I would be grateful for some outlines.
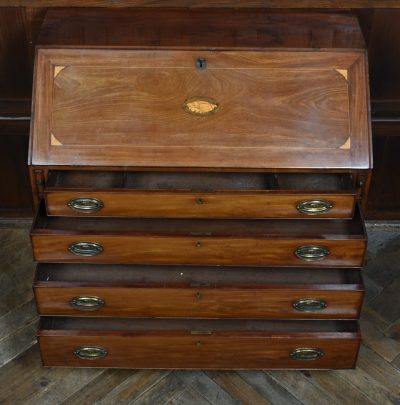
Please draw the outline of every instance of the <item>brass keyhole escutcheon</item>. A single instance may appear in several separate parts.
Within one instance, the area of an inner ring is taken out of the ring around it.
[[[203,198],[198,198],[197,200],[197,204],[200,205],[204,204],[204,202]]]
[[[200,292],[196,292],[195,297],[198,301],[199,300],[202,298],[202,294]]]
[[[201,248],[201,246],[202,246],[200,241],[197,241],[195,244],[196,248]]]
[[[205,58],[199,57],[196,61],[196,68],[199,70],[205,70],[207,67],[207,62]]]
[[[197,341],[196,344],[197,347],[201,347],[203,344],[203,342],[201,341]]]

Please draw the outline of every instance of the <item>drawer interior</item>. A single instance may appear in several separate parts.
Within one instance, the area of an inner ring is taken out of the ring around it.
[[[172,331],[176,331],[192,333],[196,331],[229,332],[227,331],[250,332],[270,332],[274,333],[285,332],[326,332],[328,333],[347,332],[351,333],[358,332],[358,325],[356,321],[334,321],[330,320],[294,321],[290,320],[286,321],[273,321],[258,319],[189,319],[135,318],[90,318],[68,317],[42,317],[41,322],[40,329],[48,331],[54,330],[61,331],[77,330],[86,331],[125,331],[136,332],[159,331],[167,332]]]
[[[174,190],[191,191],[258,190],[275,190],[279,191],[290,190],[329,191],[350,191],[354,188],[351,174],[343,173],[268,173],[246,172],[225,172],[221,173],[207,172],[183,172],[137,171],[65,171],[55,170],[50,171],[46,185],[48,191],[65,189],[100,190],[104,189],[127,190]]]
[[[358,239],[366,239],[365,231],[359,208],[357,206],[353,219],[349,220],[345,219],[330,220],[326,219],[315,219],[311,222],[307,219],[182,219],[148,219],[126,218],[56,217],[46,215],[45,205],[42,200],[31,234],[68,234],[75,233],[96,234],[103,233],[123,235],[130,234],[138,235],[179,236],[205,237],[210,236],[228,236],[292,238],[326,238],[330,235],[336,238],[343,239],[353,238]]]
[[[258,288],[272,284],[339,285],[358,285],[361,289],[362,285],[360,270],[355,268],[342,269],[326,268],[301,269],[297,268],[280,268],[208,266],[160,266],[138,265],[61,264],[43,263],[38,265],[36,279],[36,284],[45,285],[62,285],[70,283],[90,286],[104,284],[108,286],[115,285],[150,287],[219,287],[224,286]]]

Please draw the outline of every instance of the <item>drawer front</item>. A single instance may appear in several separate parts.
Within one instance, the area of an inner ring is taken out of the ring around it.
[[[197,335],[177,336],[165,334],[164,332],[133,335],[106,335],[94,332],[89,336],[73,331],[69,335],[59,336],[40,336],[38,340],[44,365],[49,366],[93,367],[142,368],[188,368],[211,369],[239,369],[254,368],[258,369],[273,368],[304,369],[354,368],[360,338],[344,333],[342,337],[338,332],[332,337],[323,338],[323,334],[314,333],[307,337],[289,336],[281,337],[277,336],[271,337],[258,336],[248,337],[233,333],[229,336]],[[306,348],[310,348],[321,353],[321,357],[313,360],[294,358],[294,351]],[[100,357],[84,358],[77,357],[85,355],[85,348],[94,348],[90,351],[86,349],[86,354],[92,354]]]
[[[68,216],[111,216],[154,217],[182,217],[257,218],[351,218],[354,212],[355,196],[351,195],[304,193],[245,193],[241,192],[187,193],[171,192],[105,191],[101,192],[93,191],[84,192],[64,191],[46,192],[46,207],[49,215]],[[92,204],[88,207],[79,205],[83,197]]]
[[[362,240],[343,239],[339,240],[309,239],[276,239],[221,237],[165,237],[133,236],[80,234],[76,235],[46,235],[32,234],[32,243],[35,260],[45,262],[143,263],[156,264],[209,264],[220,265],[224,264],[253,265],[322,266],[345,267],[361,267],[364,260],[366,241]],[[319,250],[324,250],[326,255],[321,258],[317,251],[316,259],[311,258],[306,260],[299,258],[295,253],[299,248],[314,246]],[[79,247],[79,243],[94,245],[88,248],[91,254],[87,256]],[[70,251],[76,249],[76,254]]]
[[[102,316],[189,317],[232,318],[243,317],[264,318],[298,318],[302,319],[311,318],[346,318],[353,319],[358,316],[361,307],[363,292],[354,290],[345,290],[345,286],[319,289],[293,287],[289,285],[270,289],[250,288],[252,289],[224,288],[213,289],[207,288],[145,288],[124,286],[118,287],[73,287],[69,288],[41,287],[36,286],[34,290],[39,314],[44,315]]]

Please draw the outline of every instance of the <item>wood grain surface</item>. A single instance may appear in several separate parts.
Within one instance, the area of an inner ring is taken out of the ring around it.
[[[6,293],[0,296],[1,332],[0,402],[16,404],[28,402],[49,405],[56,403],[71,405],[79,403],[97,403],[106,405],[112,403],[132,403],[161,405],[168,401],[174,404],[197,405],[201,404],[226,405],[236,405],[248,402],[261,404],[282,403],[294,405],[324,403],[337,403],[353,405],[356,400],[368,405],[397,403],[400,392],[400,343],[398,337],[398,314],[399,302],[395,294],[398,285],[399,235],[398,228],[393,224],[387,227],[369,227],[369,259],[363,273],[367,288],[367,298],[360,321],[363,337],[356,369],[302,372],[291,370],[212,371],[192,370],[126,370],[99,368],[42,367],[39,350],[35,340],[37,320],[31,285],[34,272],[28,237],[30,224],[26,221],[16,220],[7,222],[3,220],[0,225],[2,272],[2,284]]]
[[[242,220],[150,219],[46,217],[44,204],[40,209],[31,233],[32,244],[35,260],[46,262],[144,263],[163,264],[215,264],[260,265],[323,266],[359,267],[363,265],[366,243],[366,235],[358,209],[354,220],[280,220],[274,219]],[[330,254],[321,260],[305,261],[297,258],[294,253],[297,248],[306,245],[326,246]],[[68,250],[70,245],[81,241],[98,243],[104,248],[101,253],[90,257],[75,255]]]
[[[304,319],[309,318],[356,318],[359,313],[364,292],[364,288],[359,269],[335,269],[323,268],[305,269],[293,268],[186,266],[142,266],[83,264],[50,264],[39,264],[34,284],[34,290],[39,313],[43,315],[106,316],[147,316],[225,318],[235,317],[264,318],[277,318],[283,317]],[[72,298],[96,296],[106,303],[95,311],[80,311],[71,305]],[[294,301],[305,298],[312,298],[325,301],[327,307],[314,311],[299,311],[293,307]]]
[[[238,329],[241,322],[233,321],[226,330],[214,330],[207,332],[192,334],[180,329],[169,330],[168,321],[162,321],[166,325],[157,331],[142,329],[138,331],[112,329],[102,330],[102,322],[97,326],[91,321],[91,330],[77,326],[67,330],[56,326],[48,328],[43,322],[38,337],[44,365],[59,365],[79,367],[95,366],[139,368],[178,368],[225,369],[236,368],[239,361],[242,369],[251,368],[292,368],[296,369],[329,368],[353,368],[360,341],[359,331],[348,331],[340,326],[322,327],[319,331],[316,323],[309,331],[304,324],[285,328],[281,332],[278,325],[269,330],[251,329],[255,321],[248,321],[249,330]],[[74,355],[74,349],[84,346],[97,346],[106,348],[108,354],[102,358],[91,360],[83,360]],[[294,360],[288,355],[292,350],[303,347],[319,348],[324,354],[319,359],[311,361]]]
[[[266,193],[220,192],[211,193],[151,192],[129,191],[124,192],[106,191],[102,192],[90,191],[85,193],[68,191],[50,192],[46,194],[46,204],[49,215],[68,216],[101,216],[142,217],[162,217],[235,218],[321,218],[351,218],[354,210],[355,197],[347,195],[312,194],[301,194],[287,195]],[[79,212],[70,208],[67,204],[72,200],[81,197],[95,198],[103,202],[103,208],[93,213]],[[323,200],[332,203],[333,207],[327,212],[311,215],[300,212],[296,208],[298,203],[305,200],[309,201],[316,200]]]
[[[78,50],[39,49],[37,63],[37,90],[35,98],[35,118],[33,129],[31,163],[35,165],[111,165],[184,167],[255,168],[370,168],[370,151],[365,66],[365,59],[362,52],[274,52],[224,51],[220,52],[200,51],[86,50],[83,61]],[[188,114],[182,106],[187,97],[209,96],[221,105],[214,114],[201,117]],[[201,71],[195,68],[198,57],[207,59],[207,69]],[[306,56],[307,66],[302,63]],[[53,66],[61,67],[55,72]]]
[[[296,9],[300,7],[307,8],[331,8],[335,9],[342,8],[346,9],[351,8],[400,8],[397,0],[319,0],[252,0],[244,2],[240,2],[236,0],[221,0],[216,3],[210,0],[203,0],[199,1],[189,0],[172,0],[167,5],[178,7],[227,7],[250,8],[254,7],[277,8],[291,8]],[[143,7],[165,7],[165,2],[162,0],[121,0],[117,2],[109,0],[3,0],[4,6],[50,7],[60,7],[58,6],[69,7],[134,7],[138,6]]]
[[[328,286],[320,290],[305,287],[301,288],[281,285],[277,287],[245,289],[236,288],[224,289],[210,289],[206,287],[190,288],[185,289],[150,287],[145,288],[122,285],[118,287],[111,286],[95,287],[73,287],[69,288],[35,287],[35,296],[39,315],[101,316],[191,317],[206,318],[231,318],[244,317],[255,318],[328,319],[355,319],[359,314],[363,295],[362,291],[340,289],[345,286]],[[70,302],[74,297],[96,296],[105,301],[105,306],[95,311],[81,311],[71,306]],[[327,308],[317,311],[304,312],[293,309],[293,303],[298,299],[313,298],[327,302]]]
[[[320,266],[336,266],[343,267],[350,266],[358,267],[363,265],[366,244],[364,240],[296,239],[287,238],[281,239],[255,237],[251,238],[235,237],[171,237],[102,235],[84,234],[71,235],[32,235],[32,243],[35,260],[43,262],[75,262],[120,263],[179,264],[196,264],[219,265],[228,264],[247,265]],[[293,253],[297,248],[304,245],[321,245],[329,249],[330,253],[324,260],[306,261],[297,258]],[[77,256],[69,252],[68,248],[71,244],[80,241],[88,241],[100,244],[104,250],[98,255],[90,257]]]
[[[353,216],[356,194],[354,179],[348,174],[326,173],[322,174],[314,173],[303,174],[285,173],[189,172],[113,171],[51,171],[44,186],[47,213],[51,215],[64,216],[82,216],[171,217],[262,218],[349,218]],[[332,205],[326,212],[306,213],[297,208],[299,202],[321,200]],[[94,198],[101,207],[96,210],[78,210],[70,206],[71,202],[80,198]]]
[[[100,47],[119,46],[180,46],[229,48],[238,46],[249,48],[253,47],[304,48],[347,48],[360,49],[365,47],[363,37],[356,17],[348,14],[320,13],[299,11],[289,12],[241,7],[227,8],[174,8],[173,2],[169,2],[168,7],[154,9],[130,8],[120,9],[106,8],[87,9],[81,8],[50,8],[46,15],[38,41],[40,45]],[[234,2],[239,6],[246,3]]]

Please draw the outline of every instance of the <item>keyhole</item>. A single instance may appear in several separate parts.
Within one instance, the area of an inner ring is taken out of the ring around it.
[[[207,63],[205,58],[198,58],[196,61],[196,65],[197,69],[201,70],[205,70],[207,66]]]

